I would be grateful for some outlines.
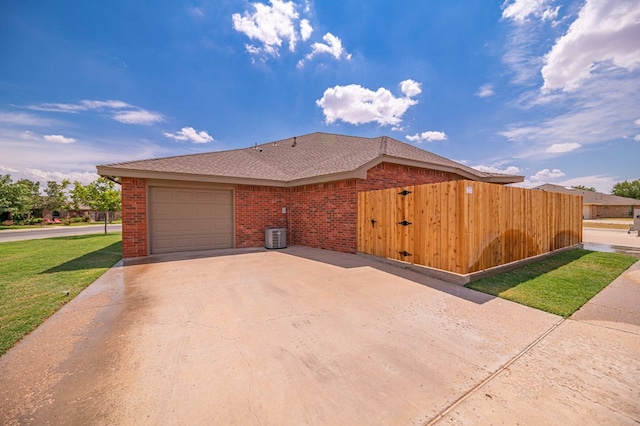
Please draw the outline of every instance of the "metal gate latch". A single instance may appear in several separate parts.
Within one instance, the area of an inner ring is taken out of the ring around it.
[[[412,222],[409,222],[405,220],[401,221],[403,222],[399,222],[397,223],[403,226],[407,226],[412,224]]]
[[[372,228],[373,227],[375,227],[375,223],[378,222],[374,219],[371,219]]]
[[[401,256],[405,257],[410,256],[412,256],[412,254],[407,252],[408,251],[400,251],[402,252],[398,252]]]
[[[400,195],[405,196],[412,193],[413,192],[406,190],[402,190],[404,191],[397,193]]]

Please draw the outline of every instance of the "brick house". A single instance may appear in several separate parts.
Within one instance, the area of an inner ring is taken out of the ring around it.
[[[551,184],[544,184],[532,189],[576,195],[583,196],[583,219],[614,218],[633,218],[634,209],[640,209],[640,200],[591,191],[572,188]]]
[[[282,227],[287,229],[288,243],[343,252],[355,252],[357,247],[357,192],[462,179],[502,184],[521,182],[524,177],[482,172],[389,137],[366,138],[322,133],[314,133],[241,149],[128,162],[96,166],[99,174],[117,181],[122,187],[123,257],[129,258],[169,252],[264,246],[265,228]]]

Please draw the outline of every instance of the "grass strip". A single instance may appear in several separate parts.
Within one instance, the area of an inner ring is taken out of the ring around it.
[[[467,284],[466,287],[558,315],[567,318],[638,260],[634,256],[577,249],[562,253],[543,260],[526,265],[516,270]]]
[[[121,258],[121,233],[111,233],[107,235],[102,234],[62,237],[0,243],[0,355],[4,353],[19,340],[35,328],[105,272]]]

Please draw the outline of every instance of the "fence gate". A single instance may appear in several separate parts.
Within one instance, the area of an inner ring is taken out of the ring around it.
[[[383,257],[412,262],[414,238],[414,201],[415,195],[412,186],[390,190],[365,192],[359,194],[359,218],[370,218],[367,225],[359,226],[358,251]]]

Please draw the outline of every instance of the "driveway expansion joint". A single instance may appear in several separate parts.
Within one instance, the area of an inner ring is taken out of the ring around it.
[[[430,426],[434,425],[445,417],[449,413],[459,405],[478,391],[488,383],[490,382],[501,373],[509,368],[514,363],[540,343],[542,340],[567,320],[563,318],[555,324],[530,344],[518,354],[481,382],[472,388],[464,394],[431,420],[424,425],[426,426]]]

